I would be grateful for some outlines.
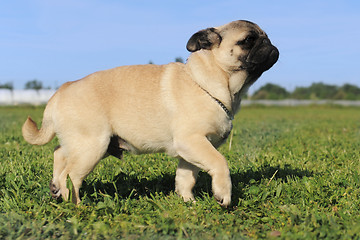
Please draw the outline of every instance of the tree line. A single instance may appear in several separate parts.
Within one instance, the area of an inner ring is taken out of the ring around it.
[[[354,85],[349,84],[345,84],[341,86],[331,85],[320,82],[318,83],[314,83],[308,87],[297,87],[291,92],[280,86],[275,84],[269,83],[259,88],[252,96],[248,96],[249,99],[266,99],[270,100],[293,99],[305,99],[318,100],[322,99],[341,100],[360,100],[360,88]]]
[[[31,80],[25,83],[24,88],[25,89],[39,90],[42,89],[52,89],[49,87],[44,87],[42,82],[36,79],[32,80]],[[8,82],[3,84],[1,82],[0,85],[0,89],[5,89],[14,90],[14,87],[12,82]]]

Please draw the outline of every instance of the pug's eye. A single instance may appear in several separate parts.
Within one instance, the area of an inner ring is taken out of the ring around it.
[[[256,38],[256,36],[252,35],[247,36],[244,40],[242,40],[237,42],[237,45],[251,45],[255,42]]]
[[[249,36],[245,39],[245,43],[249,44],[247,43],[253,43],[255,41],[255,37],[253,36]]]

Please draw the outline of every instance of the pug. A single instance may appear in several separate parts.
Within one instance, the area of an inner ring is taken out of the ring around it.
[[[231,131],[234,115],[239,111],[241,99],[245,92],[263,73],[274,65],[278,59],[279,52],[262,29],[252,22],[239,20],[217,27],[204,29],[191,36],[186,47],[191,53],[186,63],[171,63],[164,65],[144,65],[124,66],[94,73],[82,79],[63,84],[49,101],[43,113],[42,125],[40,129],[29,116],[22,127],[22,133],[25,140],[34,145],[42,145],[47,143],[57,135],[60,145],[54,150],[54,162],[53,177],[50,183],[52,197],[62,197],[67,201],[70,194],[65,182],[69,176],[73,185],[72,200],[76,204],[80,203],[79,189],[85,177],[90,173],[101,159],[110,155],[120,158],[124,150],[136,154],[163,152],[179,159],[175,180],[175,190],[185,201],[194,200],[192,191],[200,168],[212,176],[212,189],[215,199],[223,206],[228,206],[231,202],[231,182],[229,169],[225,157],[216,150],[226,139]]]

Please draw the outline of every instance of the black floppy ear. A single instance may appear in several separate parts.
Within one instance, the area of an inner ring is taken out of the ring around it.
[[[222,39],[220,35],[216,30],[215,28],[208,28],[198,32],[193,35],[192,36],[189,40],[186,47],[188,51],[193,52],[197,51],[201,49],[205,49],[210,50],[215,44],[219,45]]]

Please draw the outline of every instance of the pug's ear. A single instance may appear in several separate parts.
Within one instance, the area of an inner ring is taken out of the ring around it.
[[[201,49],[205,49],[210,50],[214,45],[218,45],[222,42],[222,38],[215,28],[208,28],[198,32],[193,35],[192,36],[189,40],[186,47],[188,51],[193,52],[197,51]]]

